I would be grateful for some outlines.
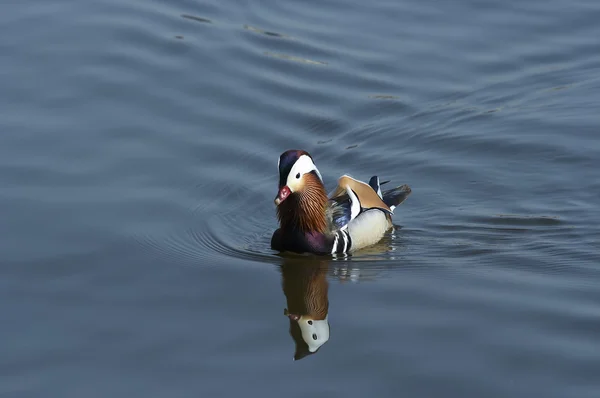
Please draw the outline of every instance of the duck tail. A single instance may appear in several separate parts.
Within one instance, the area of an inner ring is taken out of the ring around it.
[[[403,202],[404,202],[406,198],[410,195],[411,189],[408,185],[404,184],[404,185],[385,191],[382,198],[384,202],[388,205],[393,212],[395,208]]]
[[[388,180],[381,182],[378,176],[372,176],[369,181],[369,185],[377,192],[378,196],[383,200],[385,204],[389,206],[392,211],[399,205],[411,194],[411,189],[407,184],[386,191],[382,193],[381,186],[390,182],[390,180]]]

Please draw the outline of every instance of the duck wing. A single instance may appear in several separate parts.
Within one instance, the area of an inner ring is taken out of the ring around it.
[[[332,231],[341,229],[345,226],[351,221],[352,217],[352,203],[349,195],[345,194],[334,198],[329,198],[326,214],[330,227],[328,228]]]
[[[369,185],[363,182],[346,175],[339,178],[337,187],[329,196],[329,200],[327,212],[332,229],[343,229],[353,220],[363,212],[372,209],[379,209],[385,213],[392,214],[392,210],[383,199],[383,195],[380,196],[379,180],[376,176],[372,177]]]

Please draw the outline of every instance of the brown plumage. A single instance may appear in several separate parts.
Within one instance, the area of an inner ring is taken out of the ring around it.
[[[325,215],[326,207],[328,199],[325,189],[322,183],[316,175],[309,173],[302,176],[302,189],[293,193],[283,202],[277,208],[277,214],[282,230],[299,230],[304,232],[317,231],[315,232],[325,233],[328,225]]]

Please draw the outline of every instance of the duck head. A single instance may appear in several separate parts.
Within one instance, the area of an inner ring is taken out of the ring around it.
[[[302,193],[304,189],[312,184],[318,183],[323,184],[322,177],[311,156],[308,152],[301,150],[289,150],[281,154],[278,162],[279,174],[279,190],[274,202],[278,206],[288,198],[292,193]]]
[[[323,232],[326,227],[324,211],[327,201],[327,196],[321,175],[309,153],[302,150],[288,150],[281,154],[278,161],[279,175],[278,193],[274,200],[282,228],[299,229],[305,231],[316,231]]]

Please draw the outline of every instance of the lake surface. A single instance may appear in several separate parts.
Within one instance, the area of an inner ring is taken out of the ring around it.
[[[9,397],[511,397],[599,397],[600,391],[600,4],[597,0],[461,1],[251,1],[33,0],[3,4],[0,20],[0,395]],[[294,148],[311,152],[330,190],[344,172],[364,180],[375,174],[395,185],[409,184],[413,194],[396,210],[395,227],[378,245],[346,259],[281,256],[269,249],[270,236],[277,225],[273,201],[277,188],[277,159],[282,151]],[[329,339],[310,355],[289,313],[309,314],[311,293],[327,316]]]

